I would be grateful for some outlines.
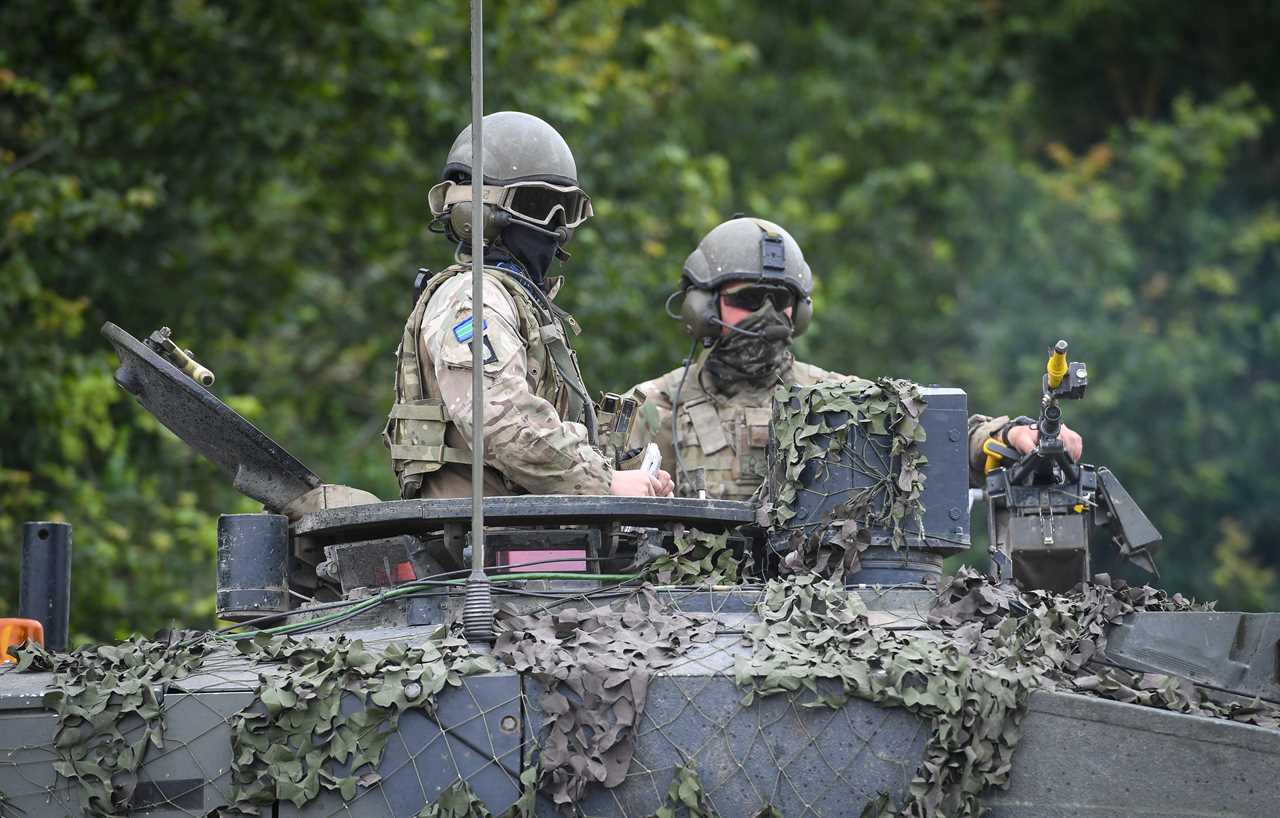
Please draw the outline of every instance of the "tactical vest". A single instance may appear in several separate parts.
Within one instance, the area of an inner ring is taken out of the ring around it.
[[[676,423],[680,434],[680,450],[684,473],[683,479],[679,479],[679,494],[695,498],[704,488],[710,498],[748,501],[765,479],[767,470],[766,451],[769,439],[770,406],[737,406],[728,401],[718,406],[707,394],[699,394],[686,400],[682,398]]]
[[[472,450],[446,445],[446,431],[453,425],[433,375],[423,373],[432,363],[422,361],[418,351],[423,319],[430,299],[446,281],[460,274],[470,274],[470,266],[453,265],[428,280],[407,321],[397,353],[394,404],[389,415],[384,435],[404,499],[416,498],[426,477],[448,463],[471,464]],[[500,268],[485,266],[485,274],[502,286],[516,304],[519,332],[523,338],[527,360],[527,381],[532,392],[552,404],[563,421],[585,422],[593,433],[594,421],[576,357],[567,340],[564,323],[578,333],[577,324],[569,314],[547,302],[551,310],[534,300],[519,282]],[[517,492],[520,488],[508,481],[508,487]]]
[[[708,393],[703,386],[702,370],[705,354],[685,376],[676,420],[684,475],[676,477],[678,495],[696,498],[702,489],[712,498],[747,501],[767,477],[767,451],[772,410],[773,388],[752,389],[730,396]],[[838,380],[844,377],[796,360],[782,378],[787,384],[808,385],[827,380]],[[667,375],[663,390],[667,400],[672,402],[680,369]]]

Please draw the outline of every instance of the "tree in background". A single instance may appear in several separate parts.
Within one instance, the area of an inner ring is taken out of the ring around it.
[[[699,235],[737,210],[780,221],[801,241],[818,279],[818,314],[802,353],[826,368],[965,385],[977,411],[1032,412],[1045,346],[1064,335],[1092,368],[1090,396],[1068,418],[1086,433],[1088,458],[1113,466],[1167,536],[1161,564],[1168,587],[1250,608],[1277,606],[1277,471],[1263,442],[1280,410],[1277,174],[1280,144],[1272,117],[1279,79],[1268,37],[1278,13],[1263,2],[1206,10],[1195,4],[884,2],[840,10],[821,3],[541,1],[488,8],[486,109],[523,108],[554,122],[573,146],[599,216],[575,237],[566,306],[587,326],[580,352],[594,389],[617,389],[675,365],[687,348],[674,323],[653,321]],[[426,232],[425,193],[468,114],[466,12],[456,3],[326,1],[239,6],[195,1],[67,4],[57,15],[35,0],[10,0],[0,38],[0,357],[0,534],[5,587],[15,589],[20,522],[59,514],[76,525],[74,634],[102,639],[167,625],[211,623],[215,515],[253,507],[110,383],[115,358],[96,331],[108,319],[139,335],[167,324],[219,373],[218,394],[328,479],[395,495],[379,434],[390,399],[391,369],[416,267],[449,264],[448,246]]]

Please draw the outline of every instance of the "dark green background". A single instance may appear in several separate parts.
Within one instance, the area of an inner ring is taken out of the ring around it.
[[[1168,538],[1161,562],[1168,587],[1250,610],[1280,605],[1275,427],[1280,419],[1280,143],[1276,123],[1280,13],[1274,3],[896,0],[839,4],[734,0],[699,2],[491,2],[487,9],[487,111],[519,107],[555,123],[573,147],[598,217],[575,237],[563,301],[587,328],[579,347],[592,388],[617,390],[675,366],[687,346],[660,306],[699,236],[737,210],[771,217],[796,234],[818,278],[816,321],[801,345],[804,358],[835,370],[964,385],[977,411],[1034,412],[1044,348],[1061,335],[1092,368],[1088,400],[1067,408],[1069,422],[1085,433],[1087,459],[1111,465]],[[0,580],[14,612],[21,521],[54,517],[76,524],[74,636],[101,638],[212,619],[214,530],[218,512],[254,510],[221,476],[162,429],[111,383],[113,355],[96,330],[109,318],[140,336],[165,323],[220,375],[216,392],[326,478],[394,495],[379,432],[390,400],[392,353],[410,303],[414,268],[448,264],[451,248],[425,230],[425,194],[469,114],[466,4],[458,1],[236,3],[7,1],[0,30]]]

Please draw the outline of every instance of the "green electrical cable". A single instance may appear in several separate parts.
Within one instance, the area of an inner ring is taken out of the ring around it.
[[[299,622],[263,629],[232,634],[218,634],[219,638],[238,640],[264,635],[283,635],[302,628],[313,628],[363,612],[387,601],[418,592],[427,585],[442,585],[463,586],[467,581],[463,579],[454,579],[411,584],[386,591],[364,600],[353,602],[349,606],[325,615]],[[641,578],[643,574],[590,574],[559,572],[532,572],[528,573],[491,575],[489,581],[497,583],[531,580],[585,580],[621,583]]]

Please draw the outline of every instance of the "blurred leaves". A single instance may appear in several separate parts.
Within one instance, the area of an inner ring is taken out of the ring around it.
[[[774,218],[796,234],[817,276],[817,314],[800,352],[828,369],[965,385],[975,411],[1032,413],[1044,348],[1061,335],[1091,367],[1093,387],[1066,419],[1086,435],[1088,459],[1112,466],[1166,535],[1163,576],[1172,589],[1248,607],[1280,604],[1275,582],[1216,581],[1215,556],[1268,571],[1280,564],[1280,513],[1273,510],[1280,475],[1265,445],[1280,413],[1280,278],[1278,272],[1280,144],[1272,117],[1280,90],[1271,38],[1280,11],[1260,1],[1209,9],[1188,2],[971,4],[953,0],[861,4],[540,0],[486,9],[486,110],[527,109],[558,126],[572,145],[598,217],[576,233],[563,302],[585,325],[579,349],[592,388],[618,390],[677,365],[687,346],[660,307],[699,236],[737,210]],[[102,639],[165,625],[210,623],[216,515],[253,506],[110,383],[115,359],[96,331],[108,319],[140,336],[164,324],[220,376],[216,391],[328,480],[394,494],[379,433],[389,401],[392,358],[418,266],[446,266],[452,249],[426,231],[425,193],[469,113],[466,13],[456,3],[336,0],[240,6],[195,0],[122,3],[8,1],[0,38],[0,538],[5,586],[15,590],[21,521],[59,516],[76,524],[74,634]]]

